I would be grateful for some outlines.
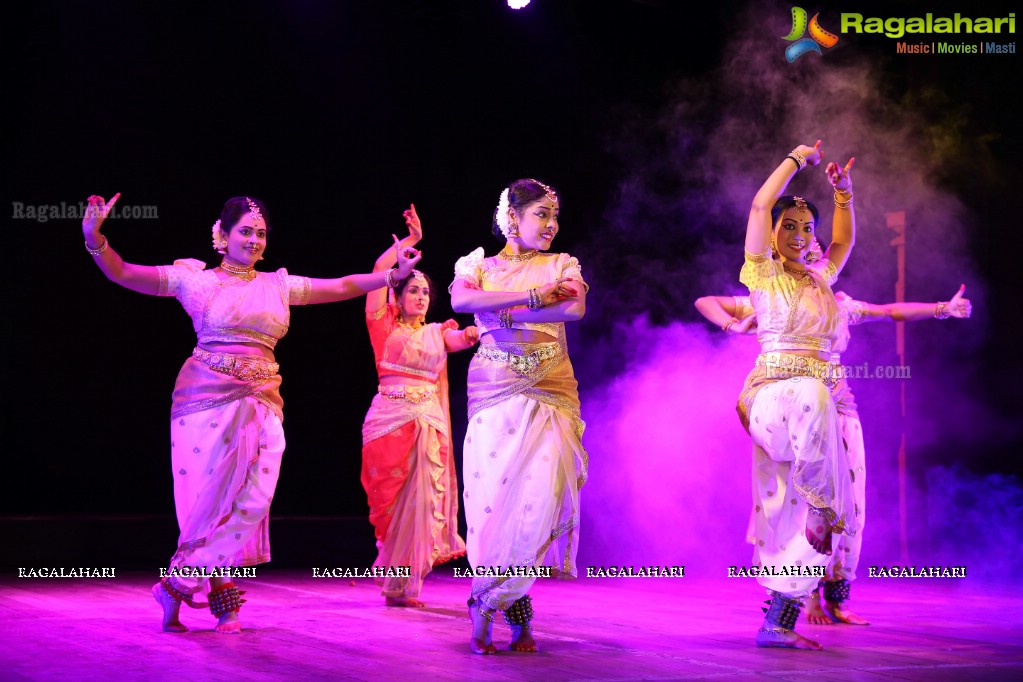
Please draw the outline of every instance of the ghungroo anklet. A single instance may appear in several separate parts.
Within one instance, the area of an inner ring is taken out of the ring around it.
[[[504,617],[506,622],[510,625],[517,625],[521,626],[528,625],[532,620],[534,615],[531,598],[528,594],[513,602],[510,606],[504,610]]]
[[[241,597],[242,592],[232,583],[226,583],[215,590],[211,591],[209,597],[210,610],[213,615],[218,618],[228,612],[232,611],[236,612],[240,610],[241,604],[245,602]]]
[[[770,624],[786,630],[793,630],[798,619],[802,606],[801,600],[789,598],[777,593],[775,593],[772,599],[765,601],[769,608],[762,608],[765,614],[765,620]]]
[[[169,577],[165,577],[161,579],[160,584],[162,588],[170,597],[174,601],[179,603],[183,601],[188,602],[192,601],[192,596],[176,588]]]
[[[851,590],[851,585],[849,581],[845,579],[840,579],[834,581],[824,582],[824,597],[827,602],[831,604],[839,604],[849,599]]]

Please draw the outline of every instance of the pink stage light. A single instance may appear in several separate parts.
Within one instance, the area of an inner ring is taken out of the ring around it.
[[[530,0],[507,0],[508,6],[513,9],[521,9],[527,6],[530,2]]]

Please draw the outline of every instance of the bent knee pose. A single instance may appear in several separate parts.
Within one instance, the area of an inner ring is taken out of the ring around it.
[[[486,257],[481,247],[457,262],[451,289],[453,309],[475,314],[481,342],[468,370],[468,426],[463,453],[464,504],[468,529],[466,537],[469,561],[474,569],[488,571],[506,568],[532,569],[548,567],[552,574],[574,578],[579,526],[579,491],[586,478],[587,457],[581,441],[583,430],[576,382],[567,349],[564,324],[584,317],[587,287],[577,260],[567,254],[548,251],[559,229],[560,199],[553,189],[535,179],[516,180],[502,192],[492,227],[505,246],[496,256]],[[526,575],[474,578],[469,606],[472,623],[471,648],[477,653],[493,653],[492,621],[495,611],[502,610],[512,630],[512,651],[537,651],[530,627],[533,611],[528,591],[536,577]]]
[[[446,354],[472,347],[478,340],[478,329],[472,326],[460,331],[456,322],[426,323],[426,315],[437,293],[428,277],[417,269],[409,277],[390,282],[389,290],[377,290],[366,294],[366,319],[379,377],[379,386],[363,425],[362,482],[366,491],[379,554],[373,566],[388,569],[386,577],[378,579],[388,606],[422,607],[419,597],[424,578],[434,566],[465,554],[464,540],[457,534],[458,486],[451,443]],[[402,247],[413,247],[422,239],[422,227],[413,205],[404,213],[410,234],[401,241]],[[394,249],[389,249],[377,259],[373,272],[390,271],[395,261]],[[394,291],[393,303],[388,301],[388,291]]]
[[[793,631],[803,600],[816,586],[832,552],[833,535],[858,532],[854,495],[841,448],[838,415],[830,392],[834,382],[830,362],[831,345],[837,336],[839,311],[831,287],[848,258],[856,238],[850,173],[852,160],[843,168],[831,162],[825,173],[835,192],[832,244],[822,260],[812,263],[805,262],[819,218],[817,208],[801,197],[782,195],[790,180],[803,166],[821,163],[820,141],[814,147],[798,146],[771,174],[754,197],[749,216],[740,281],[750,289],[750,301],[757,315],[761,352],[743,387],[738,406],[739,417],[757,447],[753,460],[753,498],[755,517],[754,562],[767,570],[757,579],[769,594],[764,622],[756,637],[757,646],[820,649],[820,645]]]
[[[99,230],[119,197],[118,193],[107,203],[102,197],[92,196],[82,224],[86,247],[109,280],[139,293],[176,297],[192,319],[198,342],[180,371],[173,391],[171,419],[171,462],[180,535],[176,551],[170,561],[168,575],[151,590],[164,611],[163,628],[176,633],[188,630],[179,620],[180,603],[204,607],[195,597],[208,591],[210,609],[218,619],[217,632],[239,633],[240,590],[225,577],[209,577],[225,567],[253,566],[270,560],[268,517],[285,447],[279,370],[273,348],[289,329],[290,306],[346,300],[385,286],[385,273],[352,275],[336,279],[313,279],[290,275],[285,269],[260,273],[254,266],[263,258],[270,228],[265,207],[258,199],[237,196],[226,203],[212,229],[213,247],[222,256],[219,266],[209,270],[203,261],[188,259],[166,266],[144,266],[124,262]],[[399,273],[407,277],[421,255],[406,247],[398,251]]]
[[[826,569],[826,577],[811,592],[806,614],[808,622],[815,624],[843,623],[865,625],[868,621],[851,610],[848,603],[860,556],[866,520],[866,462],[861,425],[854,397],[844,371],[831,390],[837,411],[842,444],[853,485],[856,509],[860,523],[860,531],[854,535],[841,534]],[[912,302],[873,304],[853,299],[843,292],[836,292],[835,297],[839,307],[839,328],[830,359],[833,366],[841,367],[841,354],[847,349],[850,338],[849,327],[871,321],[914,321],[930,319],[967,318],[973,313],[970,301],[963,297],[966,285],[962,286],[948,302],[926,303]],[[747,296],[706,296],[696,300],[696,307],[706,319],[718,325],[728,334],[756,332],[756,315]],[[754,508],[751,518],[749,537],[755,542],[755,526],[757,513]],[[820,248],[813,244],[806,260]],[[823,603],[820,598],[821,588],[824,593]]]

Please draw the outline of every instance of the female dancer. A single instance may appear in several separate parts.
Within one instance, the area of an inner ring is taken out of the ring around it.
[[[120,195],[108,201],[93,195],[82,223],[86,247],[109,280],[143,294],[177,297],[192,319],[199,341],[179,373],[173,395],[171,419],[172,463],[180,538],[166,577],[153,586],[153,595],[163,609],[163,630],[176,633],[188,630],[178,619],[181,601],[198,608],[194,595],[209,588],[209,607],[218,620],[216,632],[235,633],[241,629],[237,614],[242,602],[238,588],[223,576],[209,577],[225,567],[249,566],[270,561],[268,518],[285,444],[282,426],[281,379],[272,349],[289,328],[289,306],[346,300],[381,287],[411,273],[422,254],[411,248],[396,245],[398,270],[323,280],[292,276],[283,268],[273,273],[255,271],[255,263],[263,258],[269,229],[264,205],[256,199],[238,197],[228,200],[213,228],[213,248],[223,256],[220,265],[209,271],[201,260],[180,260],[169,266],[142,266],[124,262],[99,230]]]
[[[842,443],[852,480],[860,531],[852,536],[841,534],[820,586],[825,593],[822,605],[818,587],[812,588],[807,613],[808,623],[827,625],[840,622],[850,624],[865,625],[869,622],[851,610],[847,603],[860,557],[866,512],[865,477],[866,462],[861,425],[855,400],[843,369],[831,392],[837,411]],[[832,347],[831,365],[842,368],[840,354],[846,350],[850,337],[850,326],[872,321],[915,321],[928,319],[969,318],[972,312],[970,300],[963,297],[966,285],[962,286],[948,302],[928,303],[906,302],[901,303],[873,304],[853,299],[843,292],[836,292],[835,297],[839,307],[839,326],[837,338]],[[746,333],[756,330],[756,315],[747,296],[706,296],[696,300],[696,307],[706,319],[718,325],[727,333]],[[756,510],[751,516],[750,540],[755,543]],[[754,452],[754,457],[762,456],[762,452]]]
[[[424,322],[435,292],[427,276],[415,269],[411,276],[395,284],[394,301],[389,304],[387,290],[379,289],[366,294],[366,319],[379,375],[379,388],[364,422],[362,480],[368,496],[371,520],[376,532],[378,555],[375,567],[410,567],[409,577],[390,576],[380,580],[387,606],[425,606],[418,598],[425,577],[434,566],[465,554],[464,542],[457,532],[457,481],[451,444],[447,373],[447,353],[471,348],[479,339],[477,327],[471,326],[460,332],[454,319],[441,324]],[[404,214],[410,235],[400,242],[402,248],[412,248],[422,239],[422,227],[413,205]],[[390,248],[377,259],[372,272],[389,272],[395,263],[395,251]]]
[[[537,651],[529,624],[533,614],[528,591],[540,567],[549,567],[551,574],[574,577],[579,519],[579,490],[586,478],[587,457],[581,441],[584,425],[580,417],[577,385],[567,351],[564,323],[583,318],[587,286],[575,257],[548,252],[558,229],[559,197],[551,187],[532,179],[520,179],[502,191],[494,219],[494,231],[506,244],[496,256],[485,258],[482,247],[457,261],[450,291],[454,310],[474,313],[482,341],[470,365],[468,380],[469,423],[464,445],[463,472],[469,562],[477,572],[505,571],[505,575],[474,578],[468,609],[472,624],[471,649],[478,654],[495,653],[491,632],[494,611],[502,609],[512,630],[511,650]]]
[[[854,534],[859,528],[852,485],[840,446],[837,413],[829,390],[834,382],[829,361],[838,326],[838,308],[830,287],[847,261],[856,237],[850,174],[853,159],[843,168],[831,162],[825,172],[835,191],[832,243],[822,262],[807,264],[805,259],[818,222],[817,208],[800,197],[781,196],[793,176],[808,164],[816,166],[821,160],[820,140],[813,147],[799,146],[776,168],[754,197],[747,225],[745,259],[739,280],[749,288],[751,303],[757,314],[761,353],[746,380],[738,405],[740,419],[761,451],[754,461],[754,508],[757,516],[754,563],[765,568],[758,580],[771,594],[764,622],[755,640],[758,646],[821,649],[820,645],[792,631],[804,597],[808,596],[831,554],[832,534]]]

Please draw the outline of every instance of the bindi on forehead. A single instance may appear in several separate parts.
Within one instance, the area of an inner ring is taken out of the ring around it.
[[[782,222],[785,223],[800,225],[813,225],[814,221],[812,217],[805,220],[803,220],[790,216],[786,216]]]

